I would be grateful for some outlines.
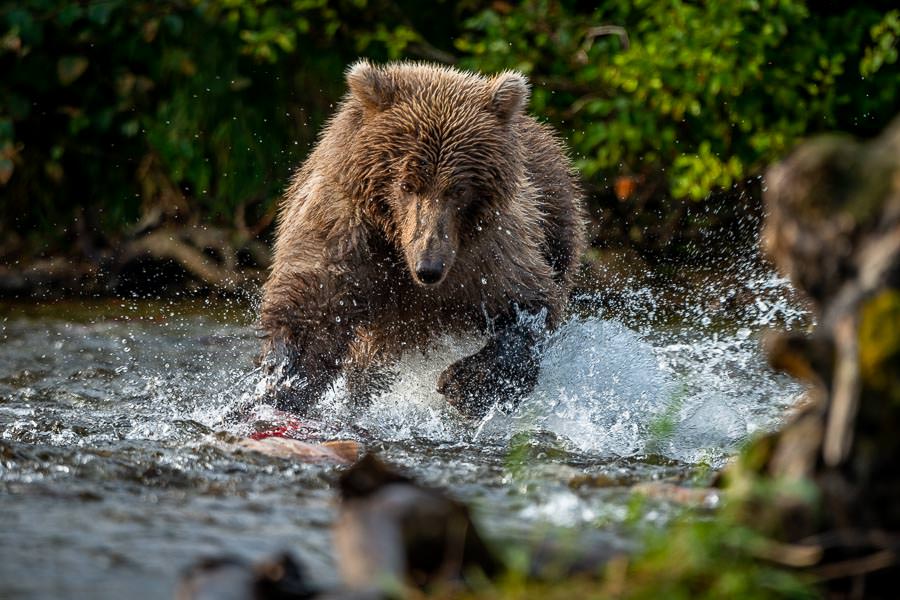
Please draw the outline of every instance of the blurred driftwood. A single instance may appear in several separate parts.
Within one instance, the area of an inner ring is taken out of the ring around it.
[[[161,296],[204,291],[211,291],[229,294],[255,288],[263,281],[270,259],[269,247],[250,235],[251,230],[232,230],[186,224],[160,223],[144,220],[129,237],[103,249],[90,245],[89,251],[71,256],[36,260],[28,264],[0,266],[0,296],[52,298],[70,296]],[[78,244],[84,251],[85,244]]]
[[[806,501],[783,494],[759,508],[771,514],[757,522],[772,535],[817,551],[819,559],[811,572],[839,597],[884,596],[890,579],[900,575],[900,397],[900,122],[898,118],[879,138],[863,143],[841,136],[824,136],[807,142],[767,173],[765,248],[776,263],[815,304],[818,324],[813,333],[790,332],[771,337],[766,344],[771,364],[808,382],[810,403],[780,433],[760,441],[748,454],[759,470],[779,482],[813,482],[818,492],[820,505],[816,511]]]

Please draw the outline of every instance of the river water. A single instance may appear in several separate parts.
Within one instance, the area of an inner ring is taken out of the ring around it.
[[[259,343],[253,330],[254,302],[105,300],[38,304],[0,303],[0,598],[169,598],[181,569],[202,556],[229,554],[257,560],[277,551],[291,549],[322,584],[336,581],[329,529],[335,510],[334,482],[340,467],[304,464],[233,449],[254,424],[223,422],[225,412],[252,399],[260,378],[251,363]],[[678,289],[635,280],[612,292],[580,295],[573,314],[548,345],[537,390],[512,414],[491,414],[480,423],[464,422],[433,391],[436,374],[454,358],[477,347],[478,340],[446,340],[424,354],[407,355],[396,367],[392,388],[363,410],[349,407],[339,381],[304,434],[312,440],[354,439],[426,483],[442,487],[473,505],[478,520],[494,540],[516,540],[558,532],[590,530],[627,543],[631,484],[654,479],[687,479],[724,464],[744,439],[777,426],[803,391],[800,385],[767,369],[758,346],[761,333],[772,327],[806,327],[809,319],[784,281],[756,265],[725,277],[700,278]],[[673,512],[662,503],[638,517],[645,526],[659,526]],[[260,406],[257,418],[279,419]],[[603,485],[572,485],[587,480]]]

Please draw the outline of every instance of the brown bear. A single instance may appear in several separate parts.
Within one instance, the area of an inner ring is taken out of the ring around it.
[[[490,336],[482,350],[449,366],[437,381],[438,390],[465,415],[482,416],[495,401],[514,402],[532,389],[537,379],[541,335],[558,324],[584,244],[584,214],[580,190],[563,146],[552,130],[525,113],[530,87],[523,74],[509,71],[488,78],[452,68],[418,63],[394,63],[379,67],[362,60],[346,71],[349,90],[313,151],[294,176],[281,205],[272,270],[264,289],[261,311],[264,365],[281,374],[274,403],[282,409],[301,410],[310,407],[343,369],[352,382],[397,358],[404,350],[426,347],[436,336],[474,331]]]

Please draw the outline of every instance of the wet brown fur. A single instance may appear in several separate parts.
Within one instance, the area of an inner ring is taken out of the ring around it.
[[[281,205],[273,267],[264,290],[261,325],[266,341],[263,354],[284,355],[307,380],[310,392],[318,394],[343,368],[358,369],[389,361],[408,348],[425,347],[436,335],[474,331],[490,332],[515,321],[516,308],[534,314],[546,311],[548,328],[557,325],[585,241],[581,196],[562,146],[552,130],[525,113],[528,96],[527,80],[511,71],[490,78],[427,64],[399,63],[378,67],[362,61],[347,71],[349,90],[311,155],[294,176]],[[427,287],[415,276],[416,265],[425,258],[445,265],[440,283]]]

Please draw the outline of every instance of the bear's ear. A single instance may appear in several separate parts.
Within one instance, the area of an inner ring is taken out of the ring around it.
[[[513,116],[523,111],[528,102],[530,93],[528,79],[519,72],[508,71],[498,75],[492,79],[489,85],[490,95],[490,110],[504,122],[508,122]]]
[[[393,99],[393,89],[388,76],[379,68],[373,65],[368,61],[363,59],[355,63],[347,70],[346,79],[351,94],[367,108],[375,110],[383,110],[391,104]]]

